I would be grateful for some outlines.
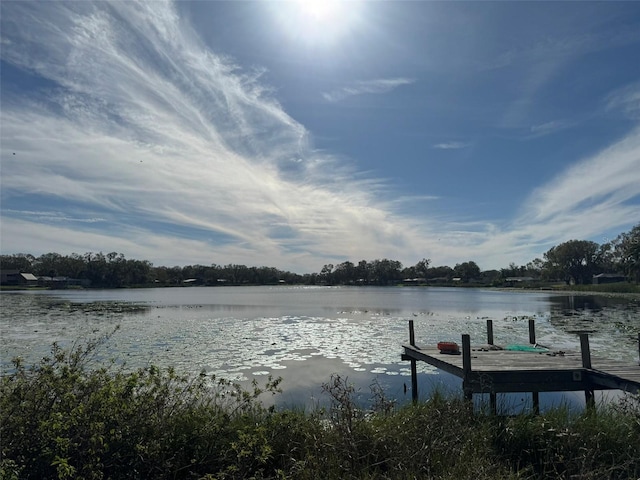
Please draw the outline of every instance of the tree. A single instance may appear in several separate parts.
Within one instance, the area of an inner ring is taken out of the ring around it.
[[[480,269],[476,263],[472,261],[468,261],[461,264],[457,264],[454,268],[454,275],[460,278],[464,283],[468,283],[470,280],[479,278],[481,273]]]
[[[375,284],[380,285],[387,285],[399,282],[402,278],[402,264],[398,261],[386,259],[376,260],[370,263],[371,276],[370,281]]]
[[[451,281],[454,275],[453,269],[448,266],[439,266],[437,267],[432,267],[428,268],[427,273],[427,279],[441,279],[447,281]]]
[[[426,279],[429,268],[430,263],[430,259],[424,258],[418,262],[417,263],[414,267],[415,271],[417,277],[424,278]]]
[[[591,283],[593,275],[600,270],[598,262],[598,255],[600,251],[600,246],[595,242],[583,240],[571,240],[553,247],[544,254],[545,262],[545,269],[551,278],[558,278],[563,280],[568,284],[572,283],[581,284]]]
[[[59,276],[66,276],[63,266],[63,258],[60,254],[51,252],[51,253],[44,254],[37,258],[34,263],[35,270],[34,273],[40,276],[48,276],[52,277]]]
[[[526,265],[527,273],[531,276],[536,278],[540,277],[544,266],[544,262],[541,258],[536,258],[530,262]]]
[[[525,277],[540,278],[543,268],[544,262],[539,258],[537,258],[524,265],[519,266],[512,262],[509,264],[508,268],[502,268],[500,271],[500,275],[503,280],[512,277]]]
[[[339,264],[335,267],[333,274],[334,281],[339,284],[350,284],[355,282],[355,278],[356,269],[354,264],[350,261],[346,261]]]
[[[368,284],[370,275],[370,266],[366,260],[361,260],[358,264],[356,268],[356,282],[363,284]]]
[[[493,269],[491,270],[482,271],[480,278],[483,283],[490,284],[501,284],[500,280],[502,276],[501,271]]]
[[[614,240],[613,244],[615,261],[619,269],[626,274],[629,279],[637,283],[640,282],[640,223],[629,231],[621,234]]]
[[[33,264],[36,260],[34,256],[30,254],[25,254],[20,253],[12,255],[0,255],[0,267],[4,270],[18,270],[24,273],[31,273]]]
[[[322,282],[327,283],[332,283],[332,274],[334,266],[333,264],[325,264],[322,269],[320,273],[320,277]]]
[[[511,277],[521,277],[525,276],[526,267],[522,266],[518,266],[512,261],[507,268],[501,268],[501,276],[505,279]]]

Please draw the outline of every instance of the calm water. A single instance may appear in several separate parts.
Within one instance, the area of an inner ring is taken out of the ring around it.
[[[400,361],[401,345],[408,340],[408,320],[414,320],[417,342],[432,345],[442,340],[460,341],[460,334],[469,333],[473,343],[486,343],[486,319],[493,319],[495,340],[497,344],[528,343],[528,319],[535,318],[537,341],[554,349],[579,350],[577,331],[591,330],[592,353],[633,362],[638,361],[637,334],[640,329],[640,302],[636,300],[588,296],[584,297],[474,289],[447,288],[303,287],[278,286],[274,287],[207,287],[113,290],[68,290],[1,293],[0,352],[3,371],[11,368],[10,358],[19,356],[32,363],[48,353],[52,342],[71,346],[120,328],[100,351],[100,361],[114,360],[129,369],[151,364],[174,367],[181,372],[205,372],[240,382],[265,379],[268,374],[282,377],[284,393],[278,400],[285,403],[310,404],[318,400],[321,385],[335,372],[345,376],[366,394],[374,380],[384,387],[388,395],[403,401],[410,393],[405,394],[404,385],[410,386],[408,363]],[[422,364],[419,371],[421,394],[426,394],[436,386],[452,389],[460,388],[460,380]]]

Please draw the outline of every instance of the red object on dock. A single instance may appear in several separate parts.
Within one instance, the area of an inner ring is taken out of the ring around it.
[[[454,342],[438,342],[437,347],[440,351],[440,353],[451,354],[460,354],[460,350],[458,344]]]

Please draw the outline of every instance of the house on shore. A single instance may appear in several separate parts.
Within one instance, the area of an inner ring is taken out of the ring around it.
[[[38,286],[38,278],[31,273],[24,273],[17,270],[4,270],[0,272],[0,285],[13,286]]]
[[[509,277],[505,278],[505,285],[511,287],[522,287],[536,280],[534,277],[528,276],[519,276],[517,277]]]
[[[592,279],[592,283],[595,285],[604,284],[625,282],[628,279],[624,275],[611,273],[602,273],[597,275],[593,275]]]
[[[89,287],[91,284],[91,280],[87,279],[81,279],[71,278],[64,276],[57,276],[53,277],[47,276],[39,276],[38,279],[38,285],[49,288],[56,289],[61,289],[69,287]]]

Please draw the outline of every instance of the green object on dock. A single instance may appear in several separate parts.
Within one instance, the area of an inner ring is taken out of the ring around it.
[[[532,352],[545,353],[550,350],[547,348],[539,347],[532,345],[511,344],[513,345],[507,345],[504,349],[508,351],[515,351]]]

